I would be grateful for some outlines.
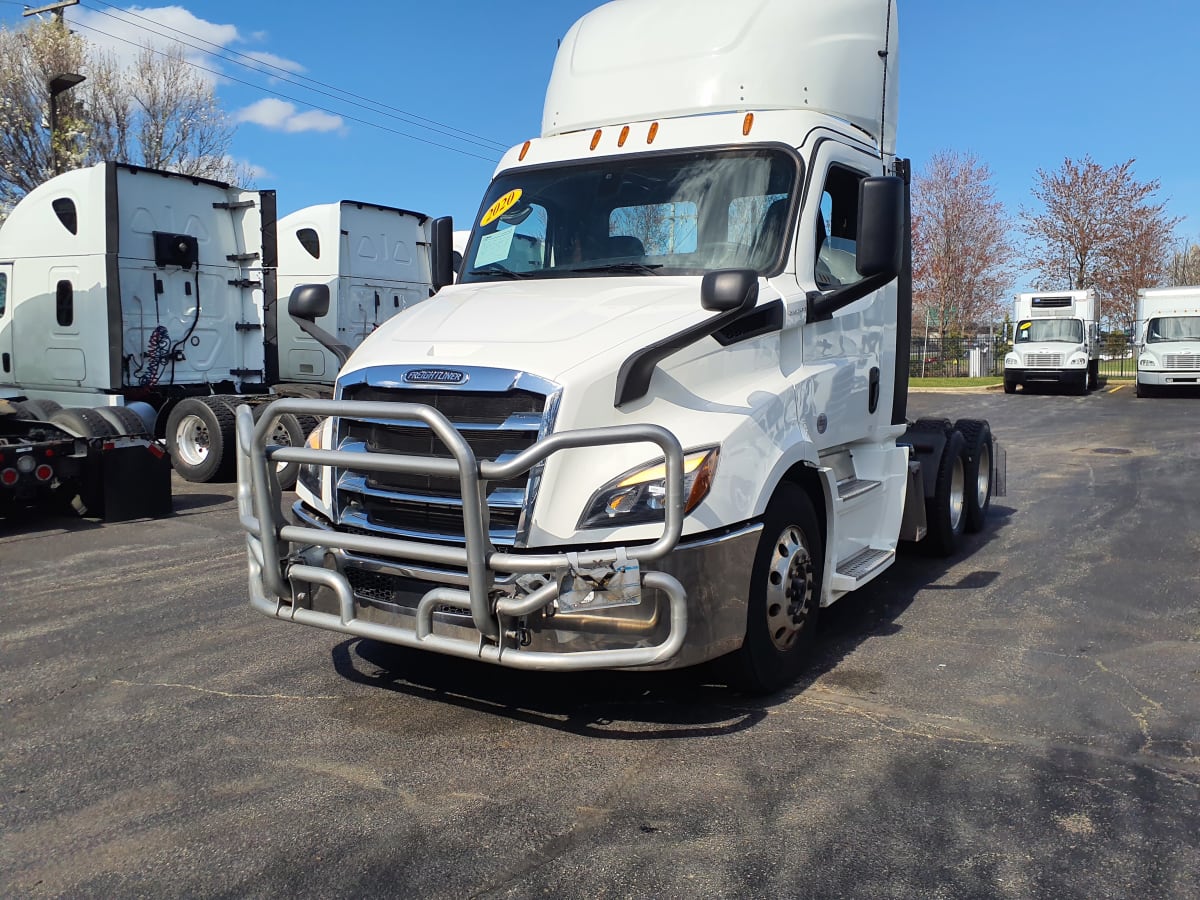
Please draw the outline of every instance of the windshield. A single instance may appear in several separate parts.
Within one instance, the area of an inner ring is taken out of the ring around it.
[[[610,275],[702,274],[713,269],[743,267],[769,274],[782,268],[791,204],[799,179],[799,161],[783,149],[752,149],[690,151],[567,163],[502,173],[491,184],[474,227],[460,273],[460,282],[524,278],[583,277]]]
[[[1083,322],[1077,319],[1037,319],[1019,321],[1017,328],[1016,343],[1039,342],[1066,342],[1078,344],[1083,342]]]
[[[1153,318],[1147,323],[1147,343],[1171,341],[1200,340],[1200,316],[1173,316]]]

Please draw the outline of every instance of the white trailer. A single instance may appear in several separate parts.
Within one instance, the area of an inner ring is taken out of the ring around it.
[[[1016,294],[1013,321],[1013,349],[1005,358],[1004,389],[1007,394],[1015,393],[1018,386],[1036,384],[1059,385],[1083,394],[1098,387],[1100,351],[1100,304],[1091,289],[1053,292],[1029,292]]]
[[[366,338],[339,373],[334,401],[277,400],[273,411],[329,416],[306,448],[275,448],[246,408],[238,411],[240,521],[247,534],[251,603],[268,616],[413,647],[528,669],[669,668],[729,655],[734,679],[752,690],[774,690],[790,682],[804,663],[820,609],[874,580],[893,563],[901,540],[925,540],[937,553],[953,553],[963,532],[983,529],[991,497],[1002,490],[1002,456],[983,420],[906,419],[911,289],[907,160],[896,159],[897,8],[888,0],[726,2],[722,0],[617,0],[582,17],[562,40],[547,93],[541,134],[505,154],[480,205],[455,283],[450,222],[438,219],[432,248],[437,301],[401,312]],[[293,521],[282,519],[272,472],[281,461],[302,464]],[[327,290],[316,284],[292,292],[291,311],[310,320],[326,311]]]
[[[111,162],[56,176],[21,199],[0,231],[0,276],[7,302],[0,304],[0,397],[37,401],[31,408],[82,438],[140,434],[165,436],[175,470],[190,481],[221,480],[234,474],[233,410],[240,401],[257,405],[272,396],[328,394],[335,372],[324,351],[278,309],[276,281],[279,263],[275,191],[245,191],[219,182]],[[364,289],[388,290],[387,303],[414,303],[430,294],[426,216],[359,204],[314,207],[310,228],[324,238],[326,261],[318,261],[300,247],[294,230],[283,234],[282,254],[309,282],[329,276],[351,346],[385,313],[365,309]],[[289,415],[273,421],[276,443],[299,444],[316,421]],[[367,263],[369,244],[383,260]],[[297,467],[283,468],[285,484]],[[349,238],[340,235],[341,224],[349,225]],[[391,277],[403,268],[404,281]]]
[[[1195,387],[1200,384],[1200,286],[1143,289],[1139,291],[1136,313],[1136,339],[1138,358],[1135,390],[1138,397],[1152,396],[1170,388]]]

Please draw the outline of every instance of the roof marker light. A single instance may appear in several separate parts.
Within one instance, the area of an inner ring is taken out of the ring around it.
[[[523,161],[525,158],[529,150],[531,145],[531,141],[525,141],[519,154],[519,161]]]
[[[622,128],[619,136],[618,143],[618,147],[623,147],[628,137],[630,130],[628,124]]]
[[[748,136],[752,129],[754,121],[754,114],[751,112],[745,115],[742,132],[744,136]]]
[[[647,137],[647,144],[651,144],[655,140],[659,127],[657,122],[653,122],[650,126]]]
[[[602,129],[597,129],[594,133],[590,145],[590,150],[595,150],[599,143],[602,133]]]

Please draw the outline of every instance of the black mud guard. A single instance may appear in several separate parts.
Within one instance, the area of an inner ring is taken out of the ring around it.
[[[905,433],[897,440],[897,444],[908,444],[912,449],[912,457],[920,462],[924,473],[937,473],[941,462],[941,457],[953,427],[951,420],[926,418],[909,424]],[[936,489],[936,478],[927,476],[922,479],[926,499],[933,499]]]

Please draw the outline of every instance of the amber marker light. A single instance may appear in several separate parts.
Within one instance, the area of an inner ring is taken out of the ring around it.
[[[754,121],[754,113],[747,113],[744,119],[742,132],[744,136],[748,136],[752,129]]]
[[[658,132],[658,123],[654,121],[650,126],[648,133],[647,140],[647,144],[653,143]]]
[[[519,161],[523,161],[525,158],[531,146],[531,141],[527,140],[524,143],[519,154]]]
[[[628,137],[630,131],[629,126],[625,125],[622,129],[619,136],[618,143],[618,147],[623,147]]]
[[[597,129],[594,133],[591,141],[590,148],[591,150],[595,150],[599,143],[601,138],[602,133],[602,129]]]

